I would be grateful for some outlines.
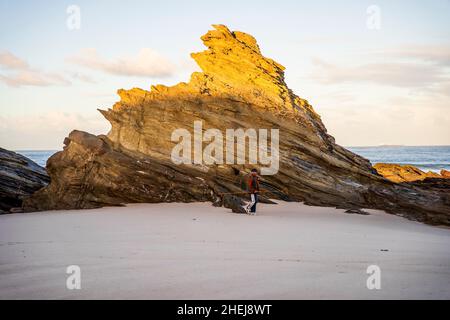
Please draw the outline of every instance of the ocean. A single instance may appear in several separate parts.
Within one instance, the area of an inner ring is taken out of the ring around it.
[[[414,166],[424,171],[430,171],[439,172],[441,169],[450,170],[450,146],[379,146],[375,147],[346,147],[351,151],[364,157],[370,160],[372,164],[381,162],[386,163],[409,164]]]
[[[39,165],[45,168],[47,159],[55,153],[59,151],[57,150],[15,150],[15,152],[21,154],[37,163]]]
[[[372,164],[380,162],[386,163],[409,164],[415,166],[424,171],[431,171],[438,172],[442,169],[450,170],[450,146],[379,146],[375,147],[346,147],[351,151],[364,157],[370,160]],[[45,167],[48,158],[57,151],[53,150],[35,151],[37,150],[21,150],[17,152],[31,159],[40,165]]]

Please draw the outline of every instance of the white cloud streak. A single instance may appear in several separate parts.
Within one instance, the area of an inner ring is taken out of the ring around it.
[[[62,149],[64,138],[74,129],[85,131],[95,134],[106,134],[110,128],[109,122],[105,120],[101,114],[97,112],[96,113],[82,114],[75,112],[69,112],[52,111],[43,113],[17,116],[4,116],[0,115],[0,146],[7,149],[27,149],[31,150],[36,149]]]
[[[27,62],[17,57],[11,53],[9,52],[0,52],[0,67],[1,65],[4,69],[15,70],[20,70],[29,69],[29,66]]]
[[[450,44],[444,45],[423,45],[412,44],[408,45],[404,45],[396,47],[383,50],[383,52],[377,52],[380,54],[386,55],[390,57],[394,57],[403,59],[416,60],[424,62],[429,62],[437,64],[444,66],[450,66]]]
[[[140,50],[136,56],[121,57],[115,59],[109,60],[100,56],[94,48],[80,50],[78,54],[67,59],[68,62],[89,68],[95,70],[104,72],[110,74],[122,76],[151,77],[167,77],[173,75],[175,68],[173,64],[167,59],[152,49],[146,48]]]
[[[16,56],[9,52],[0,52],[0,69],[3,71],[0,74],[0,81],[4,82],[7,85],[12,87],[33,86],[44,87],[42,86],[61,85],[69,85],[72,83],[59,73],[50,73],[41,71],[33,68],[24,60]]]
[[[430,65],[404,62],[370,63],[357,66],[347,66],[345,67],[325,62],[317,58],[312,61],[318,69],[311,77],[324,84],[332,84],[357,83],[361,84],[368,83],[374,83],[380,85],[387,85],[401,87],[408,87],[412,88],[419,87],[425,87],[445,80],[448,76],[442,68],[433,64]]]
[[[383,62],[372,62],[355,65],[348,64],[346,65],[327,62],[319,58],[313,58],[312,61],[316,68],[311,77],[323,84],[342,84],[346,83],[359,84],[365,84],[369,83],[386,86],[400,87],[413,89],[422,88],[429,88],[438,86],[442,83],[450,81],[450,45],[405,45],[380,51],[371,52],[366,60],[375,61],[382,59]]]

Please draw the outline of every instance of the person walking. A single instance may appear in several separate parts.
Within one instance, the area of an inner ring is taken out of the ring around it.
[[[256,215],[256,205],[258,201],[258,194],[260,190],[259,186],[259,182],[260,178],[258,175],[258,173],[257,169],[252,169],[248,180],[248,190],[250,194],[250,197],[251,201],[246,208],[247,213],[252,215]]]

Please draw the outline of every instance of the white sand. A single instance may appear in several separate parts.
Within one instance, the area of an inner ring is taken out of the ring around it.
[[[450,299],[450,230],[425,225],[370,209],[371,216],[350,215],[336,209],[304,206],[298,203],[281,203],[277,205],[259,205],[259,215],[255,217],[235,214],[224,208],[215,208],[207,203],[190,204],[149,204],[131,205],[125,208],[108,208],[78,211],[61,211],[0,216],[0,298],[87,299],[109,298],[142,299],[302,299],[307,298],[330,299],[428,298]],[[381,268],[381,290],[368,290],[366,286],[366,268],[374,263]],[[81,290],[66,290],[67,265],[79,265],[81,269]]]

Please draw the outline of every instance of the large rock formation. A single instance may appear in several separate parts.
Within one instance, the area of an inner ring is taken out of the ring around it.
[[[287,86],[284,79],[284,67],[276,62],[263,56],[254,38],[242,32],[232,32],[225,26],[218,25],[201,38],[208,49],[191,55],[204,72],[192,73],[190,82],[168,87],[161,85],[153,86],[150,91],[140,89],[118,90],[121,100],[110,109],[99,111],[110,121],[112,128],[108,135],[95,136],[79,131],[72,132],[66,140],[64,150],[49,159],[47,169],[52,179],[52,183],[25,202],[26,210],[41,210],[65,208],[89,208],[133,202],[190,201],[211,201],[219,204],[223,201],[221,193],[241,191],[242,178],[256,165],[216,164],[212,165],[190,164],[176,165],[171,159],[171,153],[176,143],[170,139],[174,130],[182,128],[192,131],[194,121],[202,120],[203,131],[214,128],[224,132],[228,129],[279,129],[280,140],[279,149],[280,168],[277,174],[263,176],[263,188],[272,192],[266,197],[297,201],[304,201],[308,204],[340,207],[351,209],[371,207],[377,208],[430,223],[450,224],[449,195],[435,190],[421,190],[420,187],[397,185],[378,175],[367,160],[336,144],[328,133],[319,116],[307,101],[295,95]]]
[[[48,184],[50,180],[44,168],[41,167],[29,159],[12,151],[0,148],[0,213],[9,213],[11,209],[22,207],[22,200]]]

